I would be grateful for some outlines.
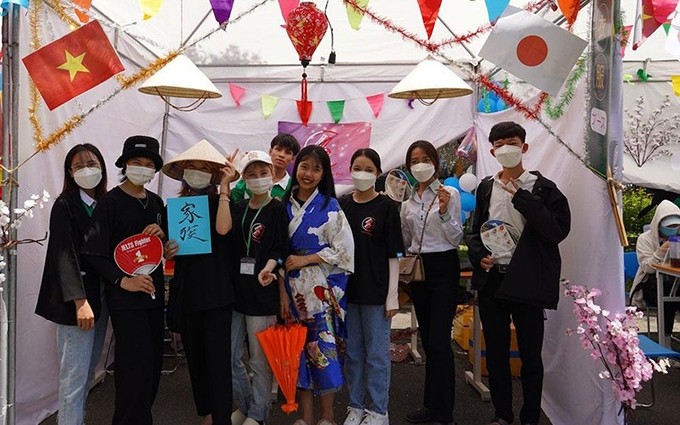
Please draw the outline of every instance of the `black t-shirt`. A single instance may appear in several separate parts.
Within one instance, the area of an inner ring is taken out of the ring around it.
[[[85,238],[82,253],[98,272],[105,278],[107,303],[111,310],[162,308],[164,303],[164,282],[162,266],[158,266],[151,275],[156,289],[155,301],[148,293],[138,292],[130,292],[120,287],[120,280],[127,275],[116,266],[113,256],[115,248],[125,238],[141,233],[149,224],[157,224],[167,233],[165,208],[162,199],[157,195],[147,190],[147,198],[144,200],[128,195],[118,185],[99,199],[92,216],[92,225]]]
[[[367,305],[380,305],[385,304],[387,296],[389,283],[389,272],[388,259],[397,257],[398,253],[404,252],[399,214],[393,201],[387,196],[380,194],[369,202],[363,203],[356,203],[351,194],[342,197],[339,201],[350,225],[354,237],[355,251],[354,273],[349,276],[349,282],[347,292],[348,302]]]
[[[260,210],[249,208],[248,204],[249,200],[243,200],[233,205],[232,210],[233,233],[238,246],[237,271],[238,275],[235,286],[236,302],[234,309],[243,314],[251,316],[259,316],[276,315],[279,311],[279,292],[277,280],[265,287],[260,284],[257,278],[258,273],[263,269],[269,259],[273,259],[279,264],[283,264],[288,254],[288,219],[283,204],[278,199],[273,199]],[[241,258],[255,258],[254,275],[240,274],[240,264]],[[250,246],[248,250],[248,240],[250,240]]]
[[[211,242],[212,252],[208,254],[184,255],[175,256],[175,272],[172,285],[177,284],[176,288],[181,288],[183,310],[188,312],[203,311],[225,306],[234,303],[235,257],[234,253],[237,248],[237,242],[232,231],[223,236],[216,232],[215,223],[218,205],[216,197],[209,197],[209,206],[211,233]]]

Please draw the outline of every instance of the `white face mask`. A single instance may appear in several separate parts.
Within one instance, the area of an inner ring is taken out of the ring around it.
[[[372,173],[364,171],[353,171],[351,174],[352,180],[355,187],[358,191],[364,191],[368,190],[374,186],[377,176]]]
[[[425,163],[417,163],[419,164],[412,165],[410,171],[414,178],[419,182],[425,182],[433,176],[435,172],[435,167],[433,164]]]
[[[102,169],[95,167],[86,167],[78,170],[74,172],[73,177],[77,185],[81,188],[87,190],[95,188],[100,182],[102,178]]]
[[[273,186],[273,180],[271,176],[267,176],[267,177],[248,179],[245,180],[246,188],[254,194],[257,195],[261,195],[269,192]]]
[[[212,174],[198,170],[189,169],[185,169],[183,173],[183,179],[187,184],[191,188],[195,190],[200,190],[205,188],[209,186],[212,178]]]
[[[133,184],[137,186],[143,186],[152,180],[155,174],[155,169],[139,166],[128,165],[125,174],[128,180]]]
[[[495,158],[503,167],[508,168],[513,168],[520,164],[522,157],[522,149],[520,146],[506,145],[494,149]]]

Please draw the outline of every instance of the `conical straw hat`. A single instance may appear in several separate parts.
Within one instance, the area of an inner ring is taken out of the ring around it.
[[[210,183],[215,184],[220,182],[222,175],[220,170],[225,164],[226,158],[207,140],[203,139],[185,151],[181,153],[171,160],[166,162],[162,168],[162,172],[173,179],[181,181],[183,178],[183,173],[188,161],[201,161],[208,162],[211,166],[213,177]]]

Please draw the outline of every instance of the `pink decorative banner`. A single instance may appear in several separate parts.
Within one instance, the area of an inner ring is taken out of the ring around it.
[[[299,5],[299,0],[279,0],[279,3],[280,9],[285,23],[287,21],[289,13]]]
[[[336,184],[351,184],[350,162],[352,154],[358,149],[370,147],[371,123],[364,122],[336,124],[332,123],[311,123],[305,126],[300,123],[284,121],[278,121],[278,133],[289,133],[296,137],[302,147],[309,145],[318,145],[323,147],[330,156],[333,175]]]
[[[229,88],[231,95],[237,106],[238,107],[240,107],[240,101],[246,91],[245,88],[238,86],[232,83],[229,83]]]
[[[383,107],[384,101],[384,93],[382,94],[378,94],[366,97],[366,99],[372,110],[375,118],[379,118],[378,117]]]

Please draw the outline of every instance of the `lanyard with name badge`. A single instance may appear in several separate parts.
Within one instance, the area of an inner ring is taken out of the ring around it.
[[[253,228],[258,217],[263,207],[265,206],[266,202],[263,201],[252,220],[250,225],[247,240],[245,237],[245,230],[244,226],[247,213],[250,208],[246,207],[247,209],[243,216],[241,226],[244,237],[244,241],[246,244],[246,256],[240,259],[240,274],[247,275],[251,275],[251,276],[255,274],[255,258],[252,258],[249,256],[252,237]]]

